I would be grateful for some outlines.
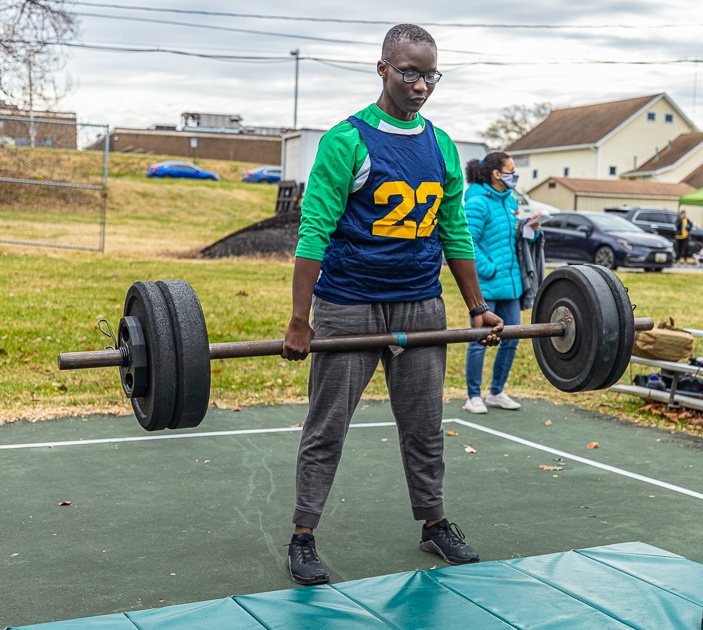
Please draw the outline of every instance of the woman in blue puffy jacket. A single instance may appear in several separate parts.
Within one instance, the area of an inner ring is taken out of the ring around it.
[[[469,186],[464,195],[464,206],[475,248],[476,264],[480,287],[490,311],[503,319],[506,326],[520,324],[520,300],[523,290],[517,252],[517,240],[516,236],[518,204],[511,194],[518,180],[513,159],[506,152],[489,153],[483,160],[472,160],[467,164],[466,173]],[[482,373],[486,348],[479,343],[470,343],[467,351],[466,364],[466,377],[468,397],[463,409],[475,413],[487,413],[486,405],[506,409],[520,409],[520,404],[513,400],[503,391],[513,363],[519,339],[501,341],[496,354],[490,391],[484,402],[481,396]]]

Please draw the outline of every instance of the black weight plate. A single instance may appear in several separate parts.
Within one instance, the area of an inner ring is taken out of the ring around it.
[[[619,334],[616,305],[610,289],[604,279],[585,265],[560,267],[550,273],[539,288],[532,314],[532,323],[548,323],[558,307],[565,307],[570,311],[574,319],[575,332],[573,345],[565,352],[559,352],[550,338],[532,339],[533,346],[539,367],[550,382],[559,389],[566,392],[586,391],[597,387],[611,371],[616,358]]]
[[[599,272],[609,286],[613,295],[618,313],[619,331],[619,340],[616,360],[610,373],[607,377],[596,389],[607,389],[617,382],[627,369],[632,353],[636,333],[633,309],[628,293],[618,276],[611,270],[601,266],[593,265],[593,269]]]
[[[205,319],[198,297],[192,287],[182,279],[156,282],[165,298],[170,314],[176,349],[177,392],[175,409],[168,429],[175,429],[195,427],[201,423],[207,411],[209,401],[211,368],[208,336]]]
[[[176,349],[168,306],[160,289],[152,282],[139,281],[133,284],[130,288],[125,299],[124,316],[134,316],[139,320],[146,345],[148,363],[147,368],[147,390],[145,395],[131,398],[132,407],[141,426],[148,431],[164,430],[172,419],[176,401]]]

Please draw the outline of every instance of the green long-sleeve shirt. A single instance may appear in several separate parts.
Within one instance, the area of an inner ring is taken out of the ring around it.
[[[336,125],[322,137],[309,179],[302,206],[302,215],[296,256],[322,261],[326,247],[346,207],[349,194],[364,185],[369,168],[369,156],[367,148],[355,127],[346,120]],[[435,127],[436,137],[446,165],[446,178],[443,185],[444,193],[436,217],[441,242],[445,259],[474,259],[474,249],[462,203],[463,189],[463,178],[462,167],[456,147],[447,134]],[[354,115],[372,126],[388,133],[413,134],[424,128],[424,121],[418,113],[414,121],[400,121],[383,112],[377,105],[373,104]]]

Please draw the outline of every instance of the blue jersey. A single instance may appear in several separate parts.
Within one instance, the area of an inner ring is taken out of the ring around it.
[[[421,133],[410,135],[386,133],[353,116],[348,119],[357,129],[369,152],[370,170],[365,185],[349,195],[346,207],[329,242],[322,261],[320,277],[315,288],[315,294],[322,299],[339,304],[418,301],[441,295],[440,273],[442,262],[442,250],[438,234],[436,213],[443,195],[443,185],[446,175],[446,164],[429,120]]]

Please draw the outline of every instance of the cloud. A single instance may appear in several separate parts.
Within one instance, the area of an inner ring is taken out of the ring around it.
[[[136,53],[72,49],[68,69],[78,86],[61,107],[77,112],[80,119],[120,126],[145,127],[155,122],[176,124],[182,111],[196,111],[241,114],[246,125],[289,126],[293,124],[295,59],[289,53],[299,49],[298,125],[325,129],[377,99],[381,84],[374,70],[383,37],[392,24],[406,20],[426,26],[438,43],[440,68],[445,76],[422,113],[460,140],[474,140],[506,106],[547,101],[560,108],[666,91],[687,114],[703,121],[703,86],[694,63],[637,65],[624,62],[682,60],[699,55],[703,4],[687,0],[623,2],[604,0],[566,5],[560,0],[495,5],[499,10],[486,11],[486,3],[455,0],[431,4],[417,0],[387,4],[357,0],[351,12],[348,5],[309,0],[294,5],[275,0],[259,7],[215,0],[199,6],[182,0],[156,0],[148,5],[161,11],[124,10],[76,5],[78,12],[137,18],[133,21],[83,16],[81,42],[124,48],[169,48],[191,54],[276,56],[277,61],[226,61],[163,53]],[[166,9],[192,10],[194,6],[212,11],[266,14],[267,18],[253,18],[169,13]],[[570,29],[498,28],[466,28],[461,24],[570,25]],[[316,21],[309,18],[364,19],[370,23]],[[619,62],[611,65],[581,63],[595,60]],[[281,19],[303,16],[308,20]]]

